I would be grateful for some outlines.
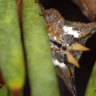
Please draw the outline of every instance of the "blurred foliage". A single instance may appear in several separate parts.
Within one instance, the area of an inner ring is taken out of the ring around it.
[[[96,94],[96,64],[95,62],[93,69],[88,83],[87,88],[85,95],[86,96],[95,96]]]

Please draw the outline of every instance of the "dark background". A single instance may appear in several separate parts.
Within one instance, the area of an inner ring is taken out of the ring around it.
[[[78,69],[76,68],[75,74],[76,80],[77,96],[84,96],[86,88],[91,72],[95,61],[96,55],[96,34],[95,34],[90,38],[89,38],[86,44],[87,47],[91,49],[91,51],[89,52],[83,53],[83,54],[80,60],[79,61],[80,65],[80,69]],[[87,23],[91,22],[87,17],[83,15],[80,9],[70,0],[40,0],[45,9],[54,8],[58,10],[64,18],[71,21],[82,22]],[[63,81],[58,77],[59,84],[60,86],[61,96],[71,96],[71,95],[68,91],[66,87],[64,85]]]

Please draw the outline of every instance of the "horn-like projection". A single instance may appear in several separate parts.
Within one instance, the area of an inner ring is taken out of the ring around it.
[[[76,42],[77,43],[74,43],[66,49],[70,50],[81,51],[89,51],[90,49]]]
[[[77,60],[72,56],[70,52],[66,50],[67,61],[71,63],[77,67],[79,67],[79,64]]]

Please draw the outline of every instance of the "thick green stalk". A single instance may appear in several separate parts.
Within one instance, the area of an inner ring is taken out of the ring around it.
[[[5,85],[1,88],[0,89],[0,96],[8,96],[8,90]]]
[[[51,57],[49,45],[48,38],[47,34],[45,21],[42,15],[41,10],[37,1],[36,3],[36,0],[23,0],[23,24],[24,40],[25,46],[27,58],[28,68],[30,84],[31,88],[32,96],[59,96],[59,94],[57,82],[55,71],[53,66],[51,62]]]
[[[96,62],[93,69],[93,70],[91,74],[87,88],[85,95],[86,96],[95,96],[96,94]]]
[[[0,88],[0,96],[13,96],[12,93],[11,93],[6,85],[4,85],[4,86]]]
[[[23,52],[22,48],[21,37],[19,26],[17,12],[16,4],[16,0],[0,0],[0,69],[1,69],[5,84],[10,88],[10,90],[14,91],[18,91],[18,90],[22,89],[22,88],[24,84],[24,79],[25,75],[24,64]]]

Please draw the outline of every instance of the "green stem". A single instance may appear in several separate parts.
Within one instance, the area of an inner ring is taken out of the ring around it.
[[[28,69],[29,73],[29,77],[32,95],[33,96],[59,96],[58,86],[57,84],[57,80],[54,68],[51,61],[51,52],[49,46],[48,38],[47,34],[45,21],[43,17],[42,15],[41,17],[41,9],[37,1],[36,3],[35,0],[23,0],[23,26],[24,38],[25,48],[27,56]]]
[[[23,53],[21,39],[21,35],[19,25],[17,13],[16,0],[0,0],[0,69],[2,73],[4,79],[5,85],[9,87],[11,91],[15,92],[20,91],[23,87],[25,79],[25,73]]]
[[[4,87],[0,88],[0,96],[8,96],[8,88],[7,90],[6,86],[2,86]]]
[[[93,70],[91,74],[87,88],[85,95],[86,96],[95,96],[96,94],[96,62],[93,69]]]

